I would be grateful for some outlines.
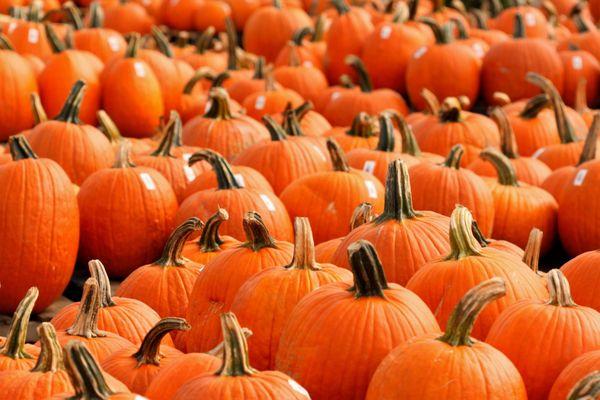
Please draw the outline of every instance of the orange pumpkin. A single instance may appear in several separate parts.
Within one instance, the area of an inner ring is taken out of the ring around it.
[[[511,35],[516,30],[523,29],[526,37],[530,38],[547,39],[549,35],[548,29],[549,25],[544,14],[540,9],[533,6],[522,4],[504,9],[494,18],[493,23],[494,28]],[[515,21],[517,16],[521,16],[523,20],[523,26],[519,26],[519,22]]]
[[[96,55],[105,64],[114,57],[124,55],[127,44],[121,34],[115,30],[104,27],[104,10],[99,2],[95,1],[90,4],[88,13],[89,21],[89,26],[85,28],[79,18],[79,14],[75,13],[72,19],[76,29],[73,33],[73,44],[75,49],[89,52]]]
[[[548,400],[558,400],[576,398],[582,398],[570,395],[577,387],[579,382],[584,381],[591,374],[596,374],[596,382],[599,377],[597,371],[600,364],[600,350],[593,350],[585,353],[577,357],[567,365],[557,377],[548,396]],[[596,383],[594,389],[590,394],[593,396],[598,389],[598,384]],[[589,387],[587,384],[583,387]]]
[[[262,91],[265,87],[266,81],[265,61],[264,57],[258,57],[254,69],[254,73],[250,78],[246,79],[241,78],[232,83],[227,90],[232,99],[240,103],[244,101],[246,97],[254,93]],[[276,83],[276,87],[278,87]]]
[[[595,265],[600,258],[600,251],[596,250],[592,250],[581,254],[564,264],[561,269],[570,284],[573,297],[578,304],[600,310],[600,304],[597,299],[597,296],[593,296],[596,273]]]
[[[577,92],[580,82],[583,78],[587,83],[584,90],[586,98],[593,101],[598,97],[600,81],[600,62],[588,52],[573,46],[567,50],[558,52],[564,67],[564,77],[563,98],[566,104],[572,106],[576,106]]]
[[[264,89],[250,94],[245,99],[242,104],[248,116],[260,121],[263,116],[281,113],[285,110],[287,106],[291,103],[292,107],[299,107],[304,101],[303,97],[294,90],[282,87],[278,89],[275,85],[272,76],[267,75],[265,79],[265,85]]]
[[[470,10],[474,20],[475,24],[469,28],[469,34],[471,37],[478,38],[483,40],[490,46],[494,45],[497,43],[509,40],[509,35],[502,31],[497,29],[490,29],[488,25],[488,19],[486,13],[480,10],[476,9]]]
[[[452,23],[455,25],[457,33],[457,41],[462,44],[472,49],[475,54],[482,60],[489,49],[487,42],[482,39],[475,37],[471,37],[469,32],[461,19],[457,18],[451,18]]]
[[[308,67],[312,67],[322,71],[324,70],[323,61],[321,56],[315,52],[314,46],[312,46],[313,42],[306,41],[306,36],[310,35],[314,38],[317,34],[312,28],[306,26],[295,31],[292,36],[290,41],[279,52],[274,62],[275,67],[287,66],[292,62]]]
[[[198,3],[193,9],[192,24],[195,30],[204,30],[210,27],[214,27],[217,32],[221,32],[225,31],[225,20],[231,16],[232,12],[231,8],[225,1],[217,0],[209,0]]]
[[[215,51],[212,47],[215,33],[215,29],[208,28],[197,39],[194,51],[184,53],[179,55],[178,58],[190,64],[192,68],[196,70],[203,67],[206,67],[219,72],[227,69],[227,59],[223,52]]]
[[[325,132],[324,136],[329,137],[335,140],[345,152],[360,148],[374,149],[378,146],[379,138],[375,130],[376,124],[373,117],[363,112],[359,112],[354,117],[349,127],[335,127]]]
[[[328,89],[328,84],[327,79],[322,71],[310,64],[301,61],[293,51],[289,57],[288,62],[280,65],[275,68],[273,72],[273,76],[276,81],[284,87],[293,90],[303,98],[308,101],[317,101],[321,95],[323,90]]]
[[[41,21],[42,15],[42,2],[32,1],[27,12],[26,20],[14,20],[9,23],[5,31],[7,39],[14,47],[15,51],[22,55],[33,55],[44,61],[52,55],[52,51],[43,25]]]

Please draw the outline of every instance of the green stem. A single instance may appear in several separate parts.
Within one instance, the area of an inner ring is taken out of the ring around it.
[[[31,287],[19,304],[13,315],[6,339],[6,342],[0,351],[0,355],[14,359],[32,359],[33,357],[26,351],[24,347],[26,339],[28,325],[33,308],[39,294],[37,287]]]
[[[227,92],[224,88],[216,87],[210,90],[209,99],[211,103],[210,107],[206,113],[204,114],[204,118],[216,119],[223,120],[228,120],[234,118],[230,108],[229,97]]]
[[[12,160],[15,161],[26,159],[37,159],[38,157],[31,147],[24,135],[20,134],[9,137],[8,144]]]
[[[264,57],[260,56],[261,57],[258,57],[255,64],[254,73],[252,79],[257,80],[261,80],[265,79],[265,64],[266,62]]]
[[[453,146],[443,164],[444,166],[449,168],[460,169],[460,164],[462,157],[464,154],[464,147],[460,144],[456,144],[458,145]]]
[[[491,110],[490,116],[498,126],[500,132],[501,142],[501,149],[503,154],[510,159],[515,159],[519,158],[515,136],[511,124],[503,108],[499,107],[495,107]]]
[[[55,119],[57,121],[59,121],[76,124],[80,124],[79,113],[82,101],[84,96],[84,92],[86,84],[83,80],[78,80],[73,86],[71,90],[61,111]]]
[[[394,128],[389,114],[383,112],[379,117],[379,138],[376,150],[384,152],[393,152],[395,149],[395,139]]]
[[[418,20],[428,26],[429,26],[433,33],[437,44],[439,45],[448,44],[453,41],[452,30],[453,25],[450,23],[441,26],[433,19],[429,17],[423,17]]]
[[[228,65],[227,69],[230,71],[237,70],[239,69],[239,64],[237,54],[238,38],[237,33],[234,22],[228,17],[226,20],[226,33],[228,41],[227,53],[228,55]]]
[[[183,94],[187,95],[191,95],[195,86],[199,82],[203,79],[213,79],[213,77],[210,69],[206,67],[202,67],[197,70],[188,81],[185,85],[183,90]]]
[[[95,1],[90,4],[89,15],[89,28],[101,28],[104,26],[104,22],[105,16],[104,11],[101,5],[98,1]]]
[[[593,371],[587,375],[576,384],[573,388],[568,395],[567,400],[590,400],[597,399],[600,394],[600,371]]]
[[[246,376],[255,375],[258,371],[251,367],[249,361],[248,348],[246,338],[235,315],[230,312],[221,314],[221,323],[224,341],[224,348],[222,364],[221,368],[216,373],[217,375],[227,377]]]
[[[451,247],[451,252],[446,258],[446,260],[457,260],[471,256],[480,256],[482,248],[479,242],[473,233],[473,220],[472,215],[466,207],[458,205],[452,213],[450,219],[450,224],[449,235]]]
[[[577,13],[571,16],[571,18],[576,28],[578,33],[583,33],[588,32],[590,31],[590,27],[588,25],[586,21],[581,14],[582,13]]]
[[[325,29],[325,17],[321,14],[317,16],[314,26],[314,29],[313,34],[311,40],[312,43],[323,41]]]
[[[141,41],[141,37],[140,37],[139,33],[131,33],[129,39],[127,43],[127,46],[124,57],[127,58],[136,58],[138,53]]]
[[[302,130],[299,119],[297,115],[297,111],[291,107],[291,103],[289,103],[283,113],[283,123],[282,127],[286,135],[293,136],[305,136]]]
[[[187,260],[181,257],[181,254],[183,247],[191,234],[201,229],[203,225],[202,221],[196,217],[191,217],[184,222],[175,229],[168,238],[163,250],[161,257],[152,264],[163,267],[180,267],[184,266]]]
[[[514,39],[526,38],[526,30],[524,22],[523,17],[520,13],[516,13],[514,19],[515,17],[513,36]]]
[[[171,153],[172,149],[175,145],[175,137],[180,137],[182,134],[182,122],[179,115],[176,111],[171,111],[170,119],[165,130],[165,132],[156,150],[150,154],[151,156],[162,157],[173,157]]]
[[[257,252],[264,248],[277,248],[275,241],[271,236],[260,215],[257,212],[251,211],[245,214],[243,221],[243,228],[245,233],[246,239],[242,246],[250,249],[255,252]]]
[[[370,242],[361,239],[349,246],[347,250],[349,261],[354,277],[354,285],[350,290],[355,292],[355,298],[368,297],[385,297],[384,290],[389,288],[381,262],[375,249]]]
[[[160,352],[161,341],[165,336],[175,330],[182,331],[188,331],[191,327],[184,318],[168,317],[162,319],[151,328],[145,336],[137,352],[131,356],[136,359],[138,368],[143,365],[160,365],[160,361],[161,357]]]
[[[482,30],[488,30],[487,18],[486,14],[482,10],[476,9],[475,8],[470,10],[471,15],[473,15],[476,24],[476,28]]]
[[[306,217],[296,217],[294,222],[295,238],[294,254],[291,263],[286,268],[290,269],[309,270],[316,271],[321,269],[319,265],[316,263],[315,256],[314,241],[309,219]]]
[[[523,109],[519,115],[523,119],[532,119],[536,118],[541,111],[545,109],[550,105],[550,101],[548,95],[543,93],[533,97],[528,101]]]
[[[475,238],[481,247],[488,247],[490,243],[490,241],[486,238],[485,237],[481,231],[478,226],[478,223],[474,220],[473,219],[472,226],[472,233]]]
[[[345,154],[342,149],[336,141],[332,138],[328,138],[326,143],[329,154],[332,162],[333,170],[339,172],[350,172],[350,168]]]
[[[495,148],[488,147],[479,154],[481,158],[490,162],[496,170],[498,175],[498,181],[501,185],[518,187],[519,185],[516,175],[515,168],[507,157]]]
[[[415,136],[411,128],[406,121],[400,114],[396,112],[392,112],[388,111],[396,123],[402,140],[402,153],[411,155],[415,157],[420,157],[422,153],[419,146]]]
[[[222,88],[223,84],[226,80],[230,78],[230,74],[227,70],[218,74],[213,78],[211,86],[211,89],[220,88]]]
[[[331,0],[331,3],[339,14],[339,15],[343,15],[351,11],[351,9],[346,3],[344,0]]]
[[[287,139],[287,135],[281,125],[276,122],[273,118],[268,115],[264,115],[262,119],[266,127],[270,134],[271,141],[282,141]]]
[[[223,242],[219,235],[219,229],[222,223],[229,219],[229,214],[224,208],[218,208],[217,212],[210,217],[206,223],[199,239],[198,238],[197,244],[201,251],[205,253],[220,251],[220,246]]]
[[[390,220],[395,220],[401,222],[406,219],[410,219],[418,216],[417,212],[413,209],[412,201],[412,197],[408,172],[406,165],[402,160],[395,160],[389,164],[386,182],[384,202],[384,211],[374,221],[377,225]]]
[[[0,33],[0,50],[7,50],[14,51],[14,48],[10,42],[10,41],[4,34]]]
[[[77,341],[71,341],[65,345],[65,365],[72,384],[75,389],[75,396],[70,397],[69,400],[108,400],[115,394],[108,386],[101,370],[96,361],[87,348],[84,343]]]
[[[67,48],[64,42],[61,41],[53,28],[50,23],[44,23],[44,26],[49,45],[54,53],[60,53],[66,50]]]
[[[225,190],[238,189],[242,188],[235,178],[230,165],[219,153],[206,149],[205,150],[201,150],[193,154],[187,162],[190,166],[199,161],[205,161],[209,163],[213,169],[216,175],[218,186],[218,190]]]
[[[156,43],[158,51],[163,54],[170,59],[174,57],[173,51],[169,43],[168,39],[165,35],[157,26],[153,26],[151,30],[152,37]]]
[[[58,341],[55,328],[50,322],[43,322],[37,329],[41,345],[41,350],[36,364],[31,371],[43,373],[56,372],[65,368],[63,356],[63,351]]]
[[[297,46],[302,46],[303,44],[304,39],[308,36],[313,34],[314,33],[312,28],[308,27],[304,27],[295,31],[292,37],[292,42]]]
[[[203,54],[210,48],[216,31],[215,31],[214,27],[209,27],[199,36],[196,42],[195,47],[196,47],[195,52],[197,54]]]
[[[570,287],[569,283],[563,273],[558,269],[553,269],[547,273],[547,285],[550,295],[549,301],[546,304],[563,307],[576,307],[577,305],[573,300],[571,296]]]
[[[462,40],[465,40],[470,38],[466,28],[462,20],[461,20],[457,18],[451,18],[452,23],[454,24],[457,30],[458,34],[458,38]]]
[[[367,93],[372,92],[373,88],[372,81],[370,76],[366,69],[364,64],[360,58],[354,55],[348,55],[345,59],[345,63],[354,69],[358,77],[358,83],[360,88],[362,92]]]
[[[578,162],[578,166],[588,161],[596,159],[597,143],[598,137],[598,133],[600,129],[600,113],[595,113],[592,124],[586,137],[582,151]]]

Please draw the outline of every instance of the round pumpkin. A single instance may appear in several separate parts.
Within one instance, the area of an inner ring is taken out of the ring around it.
[[[77,23],[77,17],[73,18],[76,30],[73,33],[73,44],[75,49],[86,51],[96,55],[103,63],[107,63],[111,59],[116,56],[122,56],[125,52],[127,44],[121,34],[114,30],[104,27],[104,20],[105,14],[102,6],[99,2],[95,1],[90,4],[88,12],[89,26],[84,28],[83,23]]]
[[[569,363],[562,371],[555,380],[547,400],[556,400],[569,399],[574,398],[570,395],[579,383],[592,373],[598,374],[598,368],[600,368],[600,350],[593,350],[585,353],[579,356]],[[596,385],[596,390],[600,389]]]

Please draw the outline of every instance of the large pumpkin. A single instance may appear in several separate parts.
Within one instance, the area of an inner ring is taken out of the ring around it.
[[[75,49],[86,51],[96,55],[103,63],[107,63],[111,59],[116,56],[120,56],[124,54],[127,45],[121,34],[114,30],[103,27],[104,17],[104,11],[100,2],[91,2],[89,9],[89,26],[84,28],[82,23],[78,24],[77,20],[78,15],[73,19],[76,29],[73,33],[73,44]]]

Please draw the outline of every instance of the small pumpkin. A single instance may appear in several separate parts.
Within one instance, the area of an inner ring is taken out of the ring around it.
[[[548,396],[548,400],[552,400],[573,399],[571,398],[581,399],[581,397],[574,397],[569,395],[580,386],[578,383],[582,382],[586,383],[583,387],[589,387],[585,379],[591,375],[595,375],[597,380],[599,377],[597,372],[600,365],[600,350],[593,350],[585,353],[577,357],[567,365],[556,379]],[[597,396],[597,391],[600,390],[596,382],[593,391],[589,394]]]
[[[308,101],[317,101],[321,95],[323,90],[327,89],[329,85],[325,74],[319,69],[312,65],[302,61],[293,51],[288,58],[287,63],[278,65],[273,71],[273,76],[276,81],[284,87],[293,90],[297,93],[304,99]]]
[[[363,112],[359,112],[354,117],[350,126],[348,127],[334,127],[324,133],[324,136],[329,137],[335,140],[346,153],[354,149],[361,148],[373,149],[377,147],[379,140],[379,138],[376,132],[376,123],[373,117]]]
[[[265,79],[265,86],[263,90],[252,93],[246,97],[242,104],[246,110],[247,115],[257,120],[261,120],[263,116],[282,113],[291,102],[292,107],[299,107],[304,101],[303,97],[294,90],[283,87],[277,88],[274,83],[274,77],[268,74]]]
[[[9,41],[14,47],[15,51],[23,55],[32,55],[44,60],[52,55],[52,51],[42,22],[43,13],[41,8],[43,2],[32,1],[28,8],[25,19],[12,21],[6,32],[6,36]]]
[[[104,25],[108,28],[118,32],[123,35],[134,33],[144,34],[145,35],[150,33],[152,27],[155,23],[155,19],[149,13],[143,5],[135,1],[117,1],[114,5],[107,7],[104,19]]]
[[[523,3],[516,2],[515,6],[509,7],[503,10],[494,18],[493,23],[494,28],[509,34],[513,34],[516,29],[523,29],[525,37],[540,39],[547,39],[549,35],[549,24],[543,12],[539,8]],[[522,27],[519,27],[516,18],[517,15],[522,16],[525,22]]]
[[[214,27],[217,32],[221,32],[225,31],[225,20],[231,16],[232,12],[231,7],[226,2],[218,0],[208,0],[200,3],[193,8],[193,27],[197,30],[204,30],[210,27]]]
[[[306,40],[306,36],[312,36],[313,39],[318,34],[315,29],[306,26],[297,30],[292,34],[291,39],[279,52],[274,62],[274,67],[279,67],[289,65],[291,61],[296,60],[298,64],[324,71],[323,60],[321,56],[315,52],[314,46],[312,46],[313,42]],[[314,24],[321,23],[322,25],[322,17],[320,22],[317,20]]]
[[[241,103],[251,94],[262,91],[265,88],[268,71],[266,71],[265,61],[264,57],[258,57],[255,63],[253,75],[247,79],[238,79],[229,86],[227,90],[232,99],[240,103]],[[275,83],[276,88],[279,87]]]
[[[88,27],[84,27],[78,12],[72,13],[72,19],[75,29],[73,36],[73,45],[75,49],[86,51],[96,55],[104,64],[110,61],[113,57],[122,56],[125,52],[127,44],[122,35],[118,32],[112,29],[104,27],[104,20],[105,14],[103,8],[99,1],[95,1],[90,4],[88,15],[89,23]]]

